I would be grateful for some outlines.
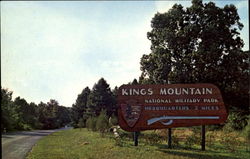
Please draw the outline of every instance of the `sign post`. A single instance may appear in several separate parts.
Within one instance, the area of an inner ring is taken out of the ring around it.
[[[138,137],[139,133],[138,132],[134,132],[134,146],[138,146]]]
[[[202,139],[201,140],[201,150],[204,151],[205,151],[205,125],[202,125],[202,129],[201,133],[202,131],[201,136]]]
[[[138,132],[143,130],[162,129],[178,127],[185,127],[203,125],[204,132],[205,134],[205,125],[223,123],[227,118],[227,112],[219,89],[214,84],[169,84],[165,85],[123,85],[119,88],[118,95],[118,121],[121,128],[126,131],[134,132]],[[169,129],[169,139],[168,137],[169,147],[171,147],[171,129]],[[203,139],[205,142],[205,137]]]
[[[168,128],[168,148],[172,148],[172,143],[171,132],[171,128]]]

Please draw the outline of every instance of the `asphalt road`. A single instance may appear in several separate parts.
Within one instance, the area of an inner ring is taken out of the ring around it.
[[[37,141],[43,137],[48,135],[52,133],[64,129],[58,129],[54,130],[43,130],[27,131],[11,133],[2,134],[2,159],[24,159],[29,151],[30,151]]]

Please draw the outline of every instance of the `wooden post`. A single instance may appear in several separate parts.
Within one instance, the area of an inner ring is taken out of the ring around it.
[[[204,151],[205,151],[205,125],[202,125],[202,129],[201,136],[202,137],[201,142],[201,150]]]
[[[134,146],[138,146],[138,135],[139,133],[138,132],[134,132]]]
[[[168,148],[172,148],[172,144],[170,143],[172,143],[171,132],[171,128],[168,128]]]

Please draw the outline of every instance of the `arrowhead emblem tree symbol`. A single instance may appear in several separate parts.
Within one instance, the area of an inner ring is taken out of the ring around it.
[[[121,104],[121,108],[123,117],[126,122],[128,125],[128,126],[132,128],[137,122],[140,116],[141,112],[142,108],[141,110],[141,105],[139,104],[134,100],[130,100],[125,103],[127,104]]]

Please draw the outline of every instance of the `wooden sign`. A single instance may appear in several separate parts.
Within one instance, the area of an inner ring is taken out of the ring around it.
[[[227,114],[220,91],[215,85],[209,84],[169,84],[167,85],[124,85],[119,88],[118,99],[118,120],[121,128],[127,131],[137,131],[155,129],[159,129],[177,127],[183,127],[203,125],[214,124],[218,124],[224,122],[227,118]]]

